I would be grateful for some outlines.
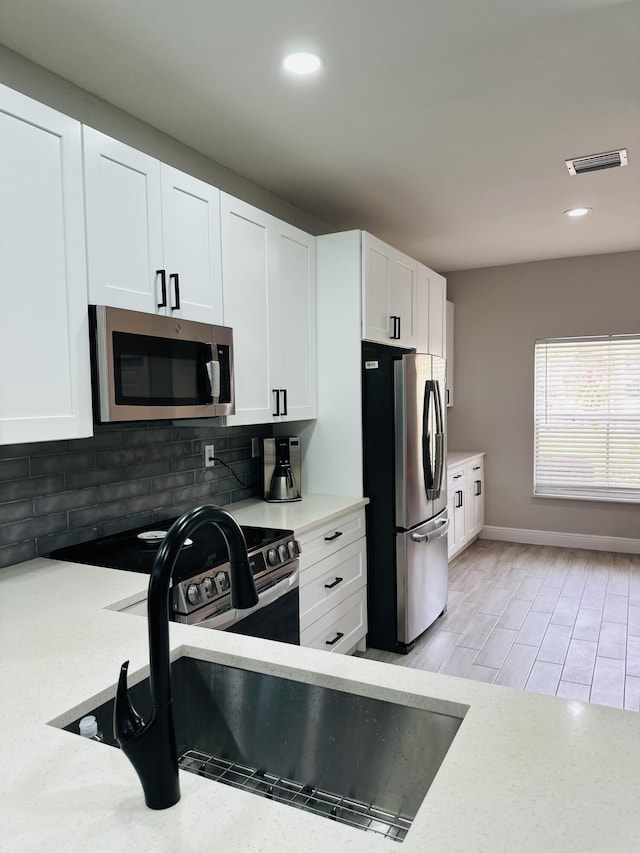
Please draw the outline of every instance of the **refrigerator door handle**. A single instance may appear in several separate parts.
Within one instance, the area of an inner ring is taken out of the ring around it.
[[[435,462],[434,485],[433,498],[436,499],[440,497],[442,486],[444,467],[444,423],[442,401],[439,382],[434,382],[434,393],[436,424],[435,447]]]
[[[411,534],[412,541],[419,543],[429,542],[440,538],[447,534],[449,527],[449,522],[448,519],[440,523],[442,524],[433,532],[426,534],[421,534],[415,533]]]
[[[437,384],[432,380],[426,380],[424,389],[422,447],[423,454],[423,470],[426,496],[429,500],[433,500],[436,496],[435,477],[437,473],[437,465],[438,453],[437,418],[435,426],[435,458],[436,468],[435,473],[432,462],[431,455],[431,429],[432,425],[431,414],[431,400],[433,394],[434,404],[434,409],[437,402],[436,397]]]

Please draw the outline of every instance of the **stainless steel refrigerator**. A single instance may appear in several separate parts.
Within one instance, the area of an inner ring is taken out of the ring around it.
[[[367,510],[368,598],[368,643],[371,647],[401,652],[409,652],[416,639],[446,610],[448,589],[446,465],[445,363],[443,358],[363,342],[362,378],[365,494],[370,500]]]

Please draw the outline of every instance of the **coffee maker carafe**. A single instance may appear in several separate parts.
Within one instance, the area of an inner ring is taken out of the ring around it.
[[[288,502],[301,500],[300,487],[301,472],[300,441],[296,436],[287,438],[263,438],[263,498],[270,502]]]

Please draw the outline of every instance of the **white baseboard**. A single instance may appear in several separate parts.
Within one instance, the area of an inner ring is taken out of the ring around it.
[[[485,539],[531,544],[547,545],[570,548],[577,548],[627,553],[640,554],[640,539],[594,535],[588,535],[512,528],[493,526],[485,526],[480,534],[480,538]]]

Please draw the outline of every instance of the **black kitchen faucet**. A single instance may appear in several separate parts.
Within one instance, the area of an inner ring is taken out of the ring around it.
[[[141,781],[147,806],[153,809],[168,809],[180,799],[177,752],[173,717],[168,623],[170,582],[179,553],[187,537],[201,525],[211,523],[218,527],[227,544],[231,587],[232,607],[245,609],[257,605],[258,599],[249,563],[245,538],[239,525],[229,513],[217,506],[205,505],[189,511],[174,522],[158,550],[152,569],[148,592],[148,622],[152,711],[149,721],[145,722],[132,705],[128,694],[127,681],[128,661],[122,663],[114,710],[114,735],[122,750],[132,763]]]

